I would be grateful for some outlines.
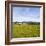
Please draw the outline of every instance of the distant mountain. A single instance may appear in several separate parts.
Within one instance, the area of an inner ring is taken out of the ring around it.
[[[19,22],[20,23],[24,22],[24,23],[28,22],[27,23],[31,22],[30,23],[34,21],[21,21],[23,22]],[[15,21],[17,22],[19,21]],[[39,21],[38,23],[40,23]]]
[[[22,23],[31,24],[40,24],[40,22],[34,22],[30,21],[26,22],[28,21],[18,22],[17,21],[13,23],[18,24],[24,24]]]
[[[39,21],[35,21],[26,20],[22,21],[12,21],[15,22],[41,22]]]

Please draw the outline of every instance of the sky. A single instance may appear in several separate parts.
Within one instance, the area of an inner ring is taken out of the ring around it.
[[[20,22],[26,21],[27,23],[28,21],[33,22],[40,22],[40,8],[38,7],[13,7],[13,22],[17,22],[15,21]]]

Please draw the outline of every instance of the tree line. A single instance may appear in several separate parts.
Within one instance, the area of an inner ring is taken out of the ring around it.
[[[24,24],[22,23],[31,24],[40,24],[40,22],[14,22],[14,24],[20,24],[18,23]]]

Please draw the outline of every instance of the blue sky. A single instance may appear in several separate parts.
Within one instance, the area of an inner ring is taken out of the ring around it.
[[[13,22],[14,22],[18,21],[16,22],[28,21],[36,22],[40,22],[40,8],[36,7],[13,7]]]

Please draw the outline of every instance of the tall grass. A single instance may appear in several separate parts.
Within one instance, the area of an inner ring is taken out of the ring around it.
[[[26,37],[24,38],[31,37],[40,37],[40,24],[19,24],[21,25],[17,24],[13,24],[13,27],[12,34],[14,38],[23,38]]]

